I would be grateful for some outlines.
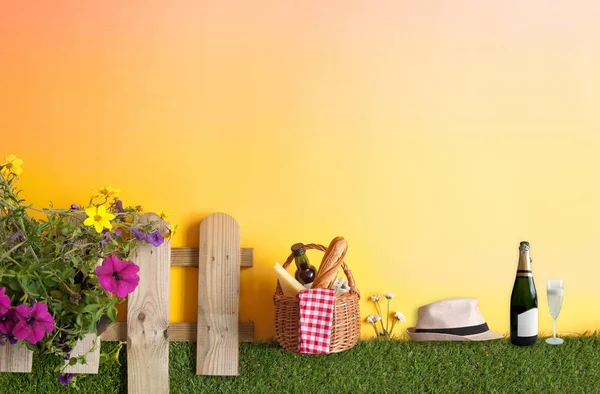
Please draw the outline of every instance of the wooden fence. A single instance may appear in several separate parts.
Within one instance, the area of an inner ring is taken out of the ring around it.
[[[140,266],[140,282],[135,291],[127,297],[127,322],[112,323],[97,339],[95,334],[88,334],[73,350],[74,354],[88,353],[85,365],[68,366],[66,372],[81,373],[98,373],[98,366],[101,341],[127,341],[128,393],[169,393],[169,341],[197,341],[196,373],[200,375],[238,375],[238,341],[253,341],[253,322],[238,322],[240,267],[253,267],[253,249],[240,247],[240,229],[238,224],[229,214],[215,213],[203,220],[200,226],[200,248],[172,248],[168,241],[157,247],[147,244],[142,245],[136,250],[133,261]],[[169,323],[170,281],[170,266],[198,267],[198,323]],[[0,372],[31,372],[32,353],[23,346],[7,345],[0,347]],[[156,214],[151,213],[143,215],[143,220],[160,220]]]

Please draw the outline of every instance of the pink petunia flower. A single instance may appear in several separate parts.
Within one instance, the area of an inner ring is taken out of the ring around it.
[[[6,314],[0,316],[0,335],[12,336],[12,331],[14,327],[16,322],[15,311],[14,309],[9,309]]]
[[[96,273],[101,286],[107,291],[116,295],[121,298],[134,291],[139,282],[139,278],[138,274],[139,270],[138,266],[132,262],[119,260],[114,254],[112,254],[104,260],[101,266],[96,267]]]
[[[48,308],[46,304],[39,302],[35,302],[31,307],[26,305],[18,305],[15,309],[15,314],[16,322],[12,330],[12,334],[19,340],[24,340],[32,344],[35,344],[43,338],[45,334],[52,332],[54,328],[54,320],[52,316],[48,311]]]
[[[4,287],[0,287],[0,316],[2,316],[6,315],[11,308],[10,302],[10,298],[5,294],[6,288]]]

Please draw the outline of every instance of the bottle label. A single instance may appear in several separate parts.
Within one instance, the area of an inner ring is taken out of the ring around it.
[[[538,308],[533,308],[518,315],[517,318],[517,336],[522,337],[527,337],[536,336],[538,333]]]

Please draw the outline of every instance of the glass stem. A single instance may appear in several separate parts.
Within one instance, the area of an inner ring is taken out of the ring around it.
[[[554,330],[552,331],[554,331],[553,338],[557,339],[556,338],[556,319],[553,319],[554,324],[554,328],[553,326]]]

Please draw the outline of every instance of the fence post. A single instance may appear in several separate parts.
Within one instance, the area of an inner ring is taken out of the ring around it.
[[[238,375],[238,361],[239,336],[238,325],[241,251],[240,246],[240,229],[238,223],[230,216],[224,213],[214,213],[203,220],[200,227],[198,299],[197,346],[197,364],[196,373],[203,375]]]
[[[164,242],[161,246],[155,247],[150,244],[140,245],[134,254],[134,261],[140,268],[139,274],[140,280],[138,287],[128,297],[127,332],[128,394],[169,393],[169,346],[168,329],[169,325],[170,277],[170,263],[171,251],[170,242]],[[163,234],[167,231],[167,224],[154,213],[146,213],[141,218],[142,222],[160,221],[159,231]]]

